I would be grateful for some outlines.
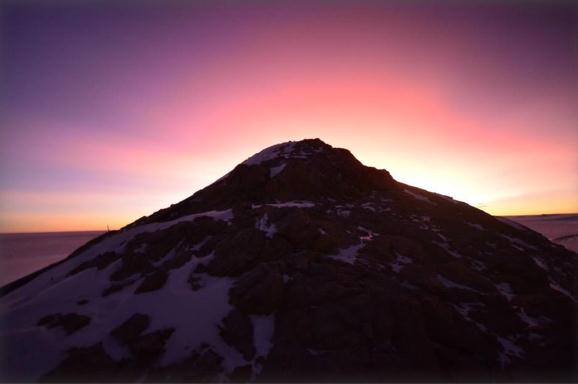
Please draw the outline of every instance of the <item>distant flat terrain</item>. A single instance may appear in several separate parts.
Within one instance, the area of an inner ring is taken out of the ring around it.
[[[76,231],[72,232],[21,233],[0,234],[0,287],[17,279],[64,258],[70,254],[77,248],[104,232],[98,231]]]
[[[4,285],[57,261],[67,256],[77,248],[104,232],[96,231],[76,231],[74,232],[26,233],[6,234],[0,234],[0,286]],[[552,214],[550,215],[539,215],[507,216],[506,218],[523,225],[542,234],[552,241],[578,253],[578,214]]]
[[[552,241],[561,245],[575,252],[578,252],[578,213],[572,214],[558,214],[536,215],[512,216],[506,216],[507,219],[514,221],[542,234]]]

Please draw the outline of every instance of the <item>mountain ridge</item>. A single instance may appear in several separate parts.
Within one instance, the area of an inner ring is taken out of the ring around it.
[[[251,203],[263,202],[268,199],[289,200],[304,200],[317,197],[348,197],[359,195],[360,191],[355,189],[369,182],[370,186],[384,188],[391,187],[393,179],[387,171],[365,166],[354,157],[348,150],[330,146],[317,138],[286,142],[271,146],[248,158],[223,177],[180,202],[143,218],[143,223],[166,218],[173,218],[180,214],[226,207],[244,202]],[[227,196],[230,200],[220,201],[209,195]],[[345,179],[354,185],[348,185],[335,179],[335,177]],[[313,162],[315,169],[308,168]],[[237,199],[230,199],[232,194]],[[354,175],[358,171],[360,175]]]

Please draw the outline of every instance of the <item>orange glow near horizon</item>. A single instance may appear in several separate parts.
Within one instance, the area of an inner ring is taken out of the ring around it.
[[[7,64],[8,86],[16,96],[8,101],[1,137],[0,232],[95,230],[115,229],[187,197],[221,177],[246,158],[268,146],[285,141],[318,137],[330,145],[349,149],[365,165],[386,169],[399,181],[463,201],[495,215],[510,215],[578,212],[578,140],[575,83],[571,41],[566,48],[565,31],[556,20],[526,10],[513,14],[487,8],[465,15],[461,12],[407,6],[395,8],[351,2],[350,8],[317,4],[324,17],[303,5],[252,9],[231,5],[229,10],[196,10],[164,17],[151,16],[120,21],[98,12],[82,14],[89,44],[79,41],[51,18],[14,16],[14,25],[36,29],[62,43],[50,51],[27,34],[13,37],[12,67]],[[99,28],[105,19],[109,29],[125,36],[125,40],[108,41]]]

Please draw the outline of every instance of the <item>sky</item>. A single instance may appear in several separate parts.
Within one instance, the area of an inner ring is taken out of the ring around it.
[[[397,180],[461,200],[495,215],[578,212],[577,8],[570,2],[550,1],[331,1],[140,1],[110,0],[57,1],[4,0],[0,5],[0,232],[118,229],[140,217],[183,199],[222,176],[253,153],[278,142],[317,137],[334,146],[347,148],[364,164],[388,170]]]

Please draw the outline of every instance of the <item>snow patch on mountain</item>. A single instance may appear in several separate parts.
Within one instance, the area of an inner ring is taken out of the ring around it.
[[[158,308],[151,313],[153,329],[157,328],[174,327],[175,331],[166,343],[166,351],[161,361],[162,366],[184,360],[196,348],[203,342],[208,344],[220,355],[224,358],[226,367],[233,368],[239,361],[243,360],[240,354],[223,342],[219,334],[218,325],[232,308],[228,301],[228,292],[232,285],[232,280],[227,278],[216,278],[207,275],[203,276],[202,288],[197,291],[192,291],[187,283],[188,273],[191,269],[190,263],[172,274],[167,286],[160,290],[141,295],[148,301],[158,302]],[[186,311],[185,308],[195,308],[195,311]],[[164,305],[169,301],[171,306]]]
[[[259,208],[263,206],[270,206],[278,208],[311,208],[315,206],[315,203],[308,201],[287,201],[289,202],[277,203],[257,204],[253,204],[251,208],[255,209]]]
[[[396,252],[395,253],[396,255],[396,259],[390,265],[394,272],[397,273],[401,272],[402,269],[408,264],[412,263],[413,260],[410,258],[402,255]]]
[[[282,172],[285,168],[287,164],[285,163],[275,167],[270,168],[270,177],[272,178],[276,176]]]
[[[404,191],[416,199],[417,199],[421,201],[427,202],[431,204],[433,204],[431,200],[428,198],[417,193],[411,191],[407,189],[404,189]]]
[[[268,355],[273,345],[272,339],[274,332],[275,324],[273,315],[263,316],[252,315],[251,318],[253,324],[254,334],[254,343],[256,351],[256,355],[253,361],[253,371],[250,379],[253,380],[261,373],[263,366],[263,361]]]
[[[358,238],[363,242],[367,242],[373,240],[376,236],[380,235],[378,233],[374,232],[371,230],[361,226],[356,227],[361,231],[366,233]]]
[[[310,147],[297,147],[296,142],[289,141],[281,144],[274,145],[263,150],[245,160],[242,164],[251,166],[261,164],[265,162],[279,158],[288,159],[306,159],[315,154],[324,151],[321,147],[312,148]]]
[[[268,215],[265,213],[262,217],[258,219],[256,225],[256,229],[260,230],[260,231],[264,232],[267,238],[271,238],[277,233],[277,229],[276,225],[270,222],[269,223]]]
[[[503,282],[505,283],[500,283],[495,285],[495,286],[502,295],[509,301],[511,301],[514,297],[515,296],[511,287],[510,284]]]
[[[473,303],[468,303],[452,304],[455,310],[466,320],[474,324],[483,332],[487,333],[488,331],[486,326],[471,318],[470,314],[472,310],[477,309],[481,309],[484,305],[479,302],[471,302]]]
[[[274,331],[274,316],[272,315],[263,316],[257,315],[252,315],[251,318],[253,324],[254,334],[254,343],[256,350],[256,356],[266,358],[268,355],[273,345],[272,340],[273,335]]]
[[[578,303],[578,301],[570,292],[559,285],[559,284],[552,280],[550,280],[549,286],[554,290],[559,292],[568,297],[573,301],[576,303]]]
[[[511,340],[507,338],[497,336],[497,339],[500,344],[502,348],[502,352],[500,354],[499,360],[502,368],[511,363],[511,357],[521,358],[525,352],[522,348],[518,346]]]
[[[483,231],[485,230],[483,226],[482,225],[468,222],[466,222],[467,225],[478,230]]]
[[[507,235],[502,234],[501,237],[502,237],[508,240],[517,249],[523,251],[528,249],[532,249],[534,250],[538,249],[535,246],[531,245],[524,241]]]
[[[340,217],[348,218],[350,215],[351,214],[351,210],[349,209],[344,209],[338,208],[337,211],[337,215],[342,216]]]
[[[540,258],[536,256],[532,256],[532,258],[536,265],[542,269],[546,271],[548,271],[549,268],[548,267],[541,258]]]
[[[254,155],[245,160],[242,164],[247,165],[258,165],[262,163],[276,158],[292,152],[295,145],[295,142],[285,142],[268,147]]]
[[[538,327],[544,324],[551,322],[551,320],[544,316],[537,317],[533,317],[528,315],[522,307],[521,312],[517,312],[520,319],[530,327]]]
[[[474,292],[478,292],[476,290],[468,286],[457,283],[446,278],[438,274],[437,277],[438,281],[446,288],[454,289],[460,289]]]
[[[335,260],[341,261],[352,265],[356,262],[358,254],[359,249],[364,245],[361,243],[360,244],[354,245],[341,250],[335,255],[330,255],[329,257]]]
[[[433,241],[433,243],[439,246],[452,256],[457,259],[462,258],[462,255],[452,249],[450,245],[446,242],[443,242]],[[448,239],[444,236],[438,233],[438,235],[447,241]]]

